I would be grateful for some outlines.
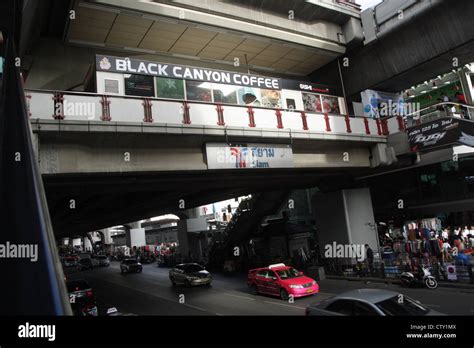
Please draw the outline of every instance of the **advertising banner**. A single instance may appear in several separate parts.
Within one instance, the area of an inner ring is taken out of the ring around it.
[[[206,152],[208,169],[241,169],[264,168],[293,168],[293,155],[291,145],[273,144],[246,144],[231,146],[225,143],[206,143]]]
[[[244,86],[267,89],[281,89],[281,82],[279,78],[266,77],[257,75],[253,75],[217,70],[194,67],[164,63],[160,63],[122,57],[96,55],[96,70],[126,74],[131,74],[146,75],[179,79],[192,80],[222,84],[230,84],[240,86]]]
[[[366,90],[361,92],[361,98],[364,110],[364,116],[372,118],[379,118],[383,117],[392,116],[403,115],[405,111],[404,101],[400,94],[394,93],[381,92],[373,90]]]
[[[407,131],[411,151],[414,152],[426,150],[436,147],[440,147],[453,144],[460,144],[472,147],[474,147],[474,122],[457,118],[443,118],[410,128]]]

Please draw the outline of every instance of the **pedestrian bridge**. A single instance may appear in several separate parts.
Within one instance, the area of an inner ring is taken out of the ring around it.
[[[123,96],[101,95],[90,93],[62,91],[26,90],[27,107],[35,138],[42,174],[141,171],[208,170],[205,147],[207,143],[240,144],[276,144],[289,146],[293,153],[293,163],[287,168],[368,167],[386,164],[371,157],[371,150],[384,148],[388,134],[399,131],[401,126],[396,118],[383,121],[359,117],[306,112],[301,110],[279,109],[163,99]],[[130,160],[123,162],[125,152],[129,154]]]

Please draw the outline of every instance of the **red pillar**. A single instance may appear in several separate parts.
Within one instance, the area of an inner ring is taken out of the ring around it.
[[[399,131],[404,131],[405,129],[405,124],[402,116],[398,115],[397,118],[399,129]]]
[[[220,104],[216,104],[216,108],[218,119],[217,125],[224,126],[225,126],[224,115],[224,110],[222,105]]]
[[[307,116],[304,111],[300,111],[303,125],[303,130],[309,130],[307,123]]]
[[[252,107],[248,105],[247,112],[249,116],[249,127],[256,127],[255,121],[254,118],[254,111]]]
[[[149,123],[153,122],[152,109],[152,104],[150,99],[149,98],[145,98],[142,104],[144,108],[144,117],[143,121],[145,122],[149,122]]]
[[[382,135],[382,131],[381,122],[379,118],[376,118],[377,130],[378,135]]]
[[[368,118],[366,117],[363,118],[363,119],[365,127],[365,131],[367,135],[370,135],[371,134],[369,126]]]
[[[102,104],[102,115],[101,120],[104,121],[111,121],[110,110],[110,101],[109,101],[107,96],[102,94],[100,103]]]
[[[183,107],[183,119],[182,123],[185,124],[191,124],[190,116],[189,111],[189,104],[185,101],[183,101],[182,104],[183,104],[182,109]]]
[[[275,114],[277,118],[277,128],[282,129],[283,127],[282,118],[282,114],[280,110],[281,109],[276,109]]]
[[[326,130],[327,132],[331,132],[330,122],[329,121],[329,117],[328,113],[324,113],[324,117],[326,126]]]
[[[345,117],[346,129],[347,133],[352,133],[350,122],[350,119],[348,114],[347,114],[343,117]]]

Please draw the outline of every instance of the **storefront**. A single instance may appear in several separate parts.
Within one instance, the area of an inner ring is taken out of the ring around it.
[[[327,86],[319,85],[308,82],[256,75],[170,64],[152,62],[134,59],[97,55],[95,65],[95,73],[89,75],[89,79],[85,84],[87,91],[96,93],[190,101],[291,110],[341,115],[346,113],[345,103],[342,97],[335,95],[336,90]]]

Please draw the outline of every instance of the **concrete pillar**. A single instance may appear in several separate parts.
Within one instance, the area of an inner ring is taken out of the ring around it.
[[[141,227],[141,223],[139,221],[137,222],[127,223],[128,228],[126,230],[126,245],[131,248],[144,246],[146,245],[145,230],[145,229]]]
[[[464,95],[466,100],[467,104],[474,105],[474,90],[471,78],[470,77],[470,73],[471,73],[470,69],[466,68],[459,70],[459,76]]]
[[[80,246],[81,248],[82,244],[82,239],[80,238],[73,238],[72,241],[72,245],[73,247]]]
[[[84,251],[91,252],[93,249],[92,245],[88,237],[86,236],[84,236],[83,239],[84,247]]]
[[[460,81],[466,101],[466,103],[470,105],[474,105],[474,90],[472,82],[470,75],[471,72],[469,68],[464,67],[464,68],[460,70],[458,74],[459,74]],[[474,118],[474,113],[473,109],[467,109],[468,113],[469,119],[473,120]]]
[[[183,257],[187,257],[189,252],[189,244],[187,228],[187,224],[185,219],[180,219],[177,224],[178,239],[179,247],[180,252]]]
[[[369,244],[374,253],[379,252],[379,245],[377,232],[375,227],[375,223],[370,192],[368,188],[345,190],[323,194],[318,194],[313,197],[313,204],[321,256],[324,255],[325,245],[332,245],[334,241],[338,244]]]

